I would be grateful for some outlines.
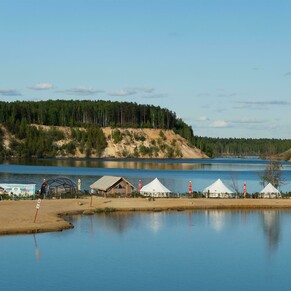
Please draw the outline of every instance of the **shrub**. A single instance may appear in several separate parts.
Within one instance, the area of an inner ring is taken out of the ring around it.
[[[112,138],[115,144],[119,143],[122,139],[123,138],[122,134],[120,130],[117,129],[113,131],[112,134]]]

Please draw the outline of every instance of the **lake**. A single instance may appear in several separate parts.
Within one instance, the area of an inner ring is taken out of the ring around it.
[[[242,193],[244,181],[247,183],[247,192],[252,193],[261,191],[262,187],[259,182],[259,173],[261,173],[269,162],[264,160],[254,159],[168,159],[163,160],[159,159],[58,159],[41,159],[22,162],[16,162],[2,163],[0,166],[0,182],[32,182],[36,183],[36,189],[40,188],[43,179],[47,179],[61,175],[69,177],[77,183],[80,177],[83,190],[89,190],[89,186],[98,179],[104,175],[122,176],[136,187],[138,186],[138,181],[142,180],[143,185],[147,184],[156,177],[169,189],[173,192],[183,193],[188,192],[188,183],[192,180],[193,187],[193,191],[201,191],[219,178],[230,188],[234,180],[237,184]],[[291,163],[283,162],[283,173],[286,183],[280,190],[287,192],[291,191]]]
[[[92,216],[76,216],[68,219],[75,225],[74,229],[56,233],[0,237],[0,258],[1,290],[42,291],[60,290],[64,291],[81,290],[111,290],[167,290],[232,291],[271,290],[290,291],[291,251],[291,212],[274,210],[254,211],[234,211],[206,210],[202,211],[135,213],[122,213],[100,214]]]
[[[265,290],[290,290],[289,273],[291,269],[291,212],[274,210],[254,211],[228,211],[209,210],[205,211],[100,214],[92,216],[77,216],[68,218],[76,228],[58,233],[0,237],[0,257],[1,289],[6,291],[15,290],[27,291],[76,290],[168,290],[195,290],[204,291],[221,290],[226,291]],[[6,163],[0,164],[0,182],[35,182],[39,188],[43,179],[47,179],[61,175],[70,177],[76,182],[79,177],[82,182],[82,189],[89,189],[89,185],[104,175],[123,176],[137,187],[139,178],[145,185],[157,176],[165,186],[174,192],[187,192],[189,180],[193,182],[193,190],[200,191],[220,177],[228,186],[233,179],[241,186],[247,181],[248,192],[260,191],[259,176],[266,166],[266,161],[251,159],[177,160],[94,160],[44,159],[22,162]],[[287,182],[281,190],[290,191],[291,163],[283,163],[283,174]]]

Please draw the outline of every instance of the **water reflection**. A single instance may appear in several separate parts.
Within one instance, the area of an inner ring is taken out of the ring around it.
[[[199,224],[202,226],[209,226],[216,232],[222,232],[223,229],[233,228],[234,229],[238,229],[238,225],[245,228],[252,224],[253,228],[257,224],[263,231],[267,244],[268,250],[271,252],[275,251],[278,247],[280,240],[280,211],[274,210],[252,211],[242,210],[236,211],[214,210],[205,210],[204,213],[206,220],[197,219],[204,211],[188,211],[179,214],[179,219],[175,222],[179,224],[182,223],[189,226],[193,226],[193,220],[195,221],[195,225]],[[163,229],[172,218],[177,215],[173,213],[159,212],[153,212],[140,214],[132,213],[124,213],[118,212],[109,214],[103,213],[93,216],[89,216],[86,218],[79,216],[74,216],[72,223],[78,225],[78,229],[85,230],[90,233],[92,238],[96,227],[101,229],[106,232],[110,232],[117,233],[121,235],[133,229],[138,229],[144,227],[153,233],[157,233],[163,230]],[[259,217],[262,219],[254,220],[254,217]],[[176,220],[171,220],[172,224]]]
[[[35,250],[35,256],[37,260],[40,260],[40,250],[37,243],[36,235],[34,233],[33,235]]]
[[[156,170],[233,170],[248,170],[251,168],[260,170],[264,168],[267,161],[259,160],[235,159],[84,159],[65,159],[42,159],[22,160],[12,161],[5,164],[15,164],[22,165],[43,166],[70,167],[100,168],[114,168],[133,169]],[[289,167],[291,163],[284,163],[284,167]]]
[[[280,211],[274,210],[265,210],[263,211],[262,212],[262,227],[266,238],[269,251],[271,252],[275,251],[278,247],[280,240]]]
[[[148,290],[222,290],[227,291],[240,290],[290,290],[289,272],[291,265],[289,246],[291,242],[290,220],[291,211],[242,211],[202,210],[180,212],[174,211],[160,212],[102,213],[90,216],[76,216],[69,219],[76,228],[67,231],[52,233],[38,234],[34,236],[0,236],[1,251],[0,256],[1,287],[4,291],[17,290],[31,291],[38,290],[46,291],[56,289],[65,290]],[[270,248],[274,255],[270,261],[267,254],[264,250]],[[40,259],[39,243],[41,247],[41,262],[35,262]],[[32,274],[40,280],[31,280]]]
[[[77,225],[77,228],[81,231],[85,231],[90,233],[92,238],[95,231],[99,228],[106,232],[111,232],[115,233],[122,234],[131,228],[135,227],[137,222],[137,218],[134,214],[128,213],[122,213],[118,212],[116,213],[100,213],[93,216],[89,216],[83,217],[80,215],[76,215],[69,219],[74,225]]]
[[[163,224],[162,221],[162,217],[161,213],[151,213],[149,214],[149,218],[148,225],[149,229],[155,233],[156,233],[161,229]]]
[[[221,231],[225,223],[225,211],[219,210],[207,210],[205,213],[207,217],[209,225],[216,231],[219,232]]]

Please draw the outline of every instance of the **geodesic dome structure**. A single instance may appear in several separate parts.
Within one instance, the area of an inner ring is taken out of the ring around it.
[[[78,192],[76,183],[75,183],[69,178],[60,176],[58,177],[47,180],[42,184],[40,194],[45,196],[47,195],[51,195],[70,194],[75,194]]]

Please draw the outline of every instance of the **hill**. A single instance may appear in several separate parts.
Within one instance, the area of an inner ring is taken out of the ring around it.
[[[65,100],[33,101],[0,102],[0,154],[3,158],[16,157],[139,157],[146,158],[150,157],[163,158],[195,158],[208,157],[202,152],[207,148],[200,144],[200,151],[193,144],[194,136],[192,128],[181,119],[176,117],[175,113],[167,109],[156,106],[139,104],[126,102]]]
[[[125,158],[129,157],[134,158],[208,158],[205,154],[191,144],[184,138],[175,133],[171,130],[149,129],[138,129],[132,128],[128,129],[118,128],[113,129],[109,127],[103,128],[97,128],[56,127],[32,124],[28,128],[33,132],[38,133],[36,141],[32,136],[32,143],[27,142],[27,138],[21,139],[10,132],[2,124],[0,127],[2,133],[2,144],[3,152],[6,152],[8,156],[17,157],[60,157],[83,158],[88,157],[95,158],[99,157],[106,158]],[[43,148],[43,144],[48,145]]]
[[[279,154],[274,157],[275,159],[282,160],[286,161],[291,162],[291,148],[286,151],[283,151],[285,152]]]
[[[117,129],[121,134],[122,138],[117,144],[112,136],[117,131],[110,128],[104,128],[103,131],[107,138],[107,146],[102,155],[104,157],[137,157],[135,156],[149,158],[147,157],[166,158],[174,157],[177,158],[207,158],[207,155],[194,146],[190,145],[189,141],[177,134],[175,134],[173,130],[145,129]]]

